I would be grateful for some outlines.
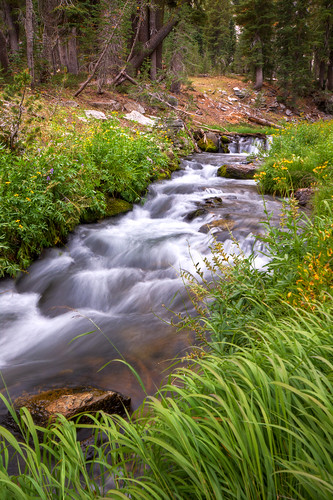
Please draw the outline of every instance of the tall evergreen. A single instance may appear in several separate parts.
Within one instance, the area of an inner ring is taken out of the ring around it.
[[[273,56],[272,45],[273,36],[274,10],[274,0],[240,0],[235,4],[236,16],[236,22],[241,27],[240,42],[244,59],[255,79],[255,88],[259,90],[262,85],[264,77],[270,77],[272,72],[272,60]]]
[[[277,20],[276,25],[276,44],[275,48],[276,60],[276,74],[278,79],[279,85],[283,91],[285,97],[306,94],[311,86],[311,62],[313,55],[312,49],[313,45],[313,36],[310,29],[310,5],[309,0],[277,0],[276,3]]]
[[[223,74],[233,61],[236,43],[236,35],[235,24],[233,14],[233,7],[230,0],[206,0],[204,7],[206,18],[204,33],[204,37],[205,47],[208,52],[212,65],[212,69]]]

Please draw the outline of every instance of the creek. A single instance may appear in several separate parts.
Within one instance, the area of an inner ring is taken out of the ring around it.
[[[79,226],[70,237],[66,247],[49,249],[24,273],[16,280],[5,280],[0,283],[0,368],[4,381],[13,399],[24,391],[32,392],[53,387],[90,384],[120,392],[131,397],[134,409],[142,402],[143,394],[133,374],[124,364],[114,361],[101,370],[103,365],[122,356],[138,371],[149,394],[153,394],[165,375],[165,371],[175,357],[183,356],[194,339],[186,332],[177,333],[169,323],[172,314],[167,310],[180,311],[191,310],[180,274],[182,268],[194,273],[195,264],[210,254],[209,248],[212,242],[212,233],[223,242],[226,252],[239,251],[224,223],[218,224],[209,231],[207,224],[213,221],[229,221],[233,236],[239,241],[239,248],[247,255],[253,251],[257,252],[256,265],[262,267],[266,258],[260,254],[260,246],[254,235],[264,230],[260,221],[265,218],[263,198],[257,191],[255,181],[227,179],[216,176],[218,167],[228,162],[234,163],[247,161],[245,152],[226,154],[195,154],[182,161],[181,169],[173,174],[170,180],[155,182],[150,187],[144,203],[135,205],[131,212],[93,224]],[[265,196],[266,209],[277,219],[281,204],[271,197]],[[255,147],[243,141],[242,148],[255,153]]]

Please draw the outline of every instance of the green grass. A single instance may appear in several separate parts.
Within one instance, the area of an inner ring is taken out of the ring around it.
[[[266,159],[262,170],[257,177],[264,192],[271,193],[289,194],[290,192],[299,188],[314,187],[332,185],[333,171],[333,121],[320,121],[313,124],[305,123],[290,125],[281,131],[275,132],[273,138],[273,142],[270,153]]]

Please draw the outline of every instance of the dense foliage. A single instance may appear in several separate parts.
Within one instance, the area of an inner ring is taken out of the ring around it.
[[[333,494],[333,397],[332,376],[333,308],[332,304],[333,272],[333,188],[329,176],[326,181],[317,183],[318,194],[315,200],[315,211],[311,218],[304,217],[293,199],[284,207],[279,227],[272,226],[268,216],[266,238],[271,259],[261,272],[253,267],[253,259],[234,256],[234,265],[218,244],[207,264],[211,279],[198,268],[198,276],[185,275],[188,290],[198,311],[198,317],[185,317],[177,326],[194,328],[200,343],[184,360],[186,364],[172,375],[156,396],[146,400],[142,412],[129,419],[100,414],[100,419],[91,416],[91,424],[68,422],[63,419],[46,429],[35,427],[28,412],[23,408],[20,419],[14,412],[13,416],[22,429],[23,441],[16,440],[8,430],[0,427],[0,482],[4,499],[54,498],[219,499],[270,499],[279,497],[329,500]],[[285,145],[278,137],[264,167],[268,173],[272,163],[288,156],[290,150],[289,133],[287,129]],[[76,433],[81,428],[93,430],[94,439],[88,448],[81,448]],[[8,472],[10,452],[13,448],[20,462],[20,474],[11,477]],[[297,145],[305,138],[304,126],[294,127],[290,140]],[[306,137],[316,136],[319,125],[309,125]],[[300,153],[299,170],[308,159]]]
[[[50,123],[49,130],[44,130],[43,135],[49,146],[30,149],[26,148],[22,155],[10,151],[4,146],[0,146],[0,276],[14,275],[20,270],[26,268],[42,249],[64,242],[68,234],[80,222],[89,222],[130,208],[132,203],[139,200],[151,180],[162,175],[167,175],[169,159],[165,152],[170,147],[170,139],[162,132],[146,133],[122,127],[116,117],[108,120],[104,123],[94,121],[90,124],[84,124],[79,130],[79,117],[72,118],[72,122],[68,123],[64,114],[60,113]]]

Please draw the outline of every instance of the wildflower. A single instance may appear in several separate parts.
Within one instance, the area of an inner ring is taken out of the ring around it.
[[[19,223],[19,228],[22,229],[24,227],[20,224]]]
[[[14,194],[15,198],[16,197],[20,196],[18,194]]]
[[[27,202],[28,201],[30,201],[32,200],[28,197],[26,197]]]
[[[6,181],[5,184],[10,184],[11,182],[10,181]]]
[[[52,167],[50,170],[51,175],[52,173],[53,175],[54,170]]]
[[[20,219],[16,220],[15,222],[19,223],[20,221]]]

